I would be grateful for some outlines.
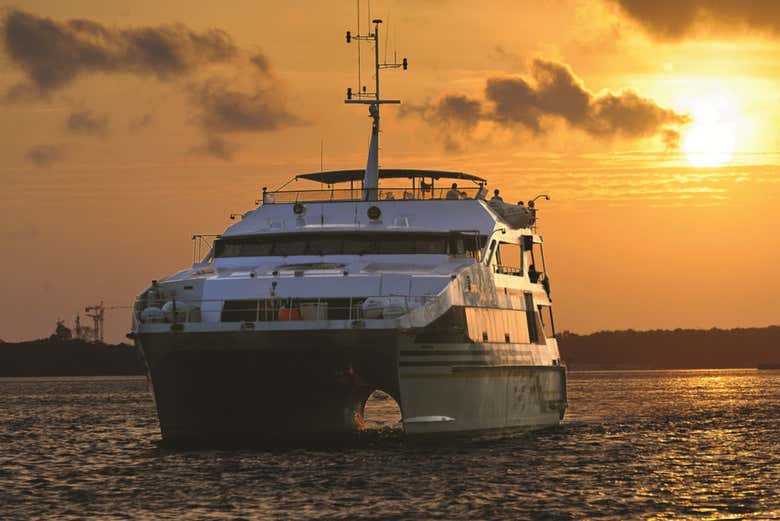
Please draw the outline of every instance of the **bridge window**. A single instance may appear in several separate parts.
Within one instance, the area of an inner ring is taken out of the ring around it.
[[[479,249],[484,246],[484,236],[480,236],[456,233],[342,233],[299,233],[230,238],[223,238],[215,241],[215,257],[291,256],[296,255],[355,255],[378,254],[426,254],[478,256]]]
[[[496,270],[498,273],[502,273],[514,275],[523,275],[523,270],[521,256],[521,249],[519,243],[510,243],[500,242],[498,248],[498,254],[496,266]]]

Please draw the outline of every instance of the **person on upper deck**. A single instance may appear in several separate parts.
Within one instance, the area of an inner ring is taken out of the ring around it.
[[[458,190],[458,187],[457,183],[452,183],[451,188],[447,193],[446,195],[446,199],[449,200],[457,200],[461,199],[461,196],[465,194]]]
[[[500,196],[500,192],[499,189],[496,189],[495,188],[493,198],[492,196],[491,201],[496,201],[503,202],[503,198]]]

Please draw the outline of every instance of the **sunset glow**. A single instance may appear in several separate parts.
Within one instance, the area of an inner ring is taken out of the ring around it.
[[[541,229],[547,241],[561,328],[583,333],[600,329],[768,325],[780,317],[780,280],[773,259],[780,257],[780,243],[767,229],[780,219],[780,19],[774,6],[758,14],[755,2],[680,2],[656,9],[626,0],[577,0],[477,3],[372,0],[371,17],[382,18],[388,59],[408,57],[408,70],[386,75],[382,91],[402,102],[382,112],[381,167],[463,171],[489,179],[507,201],[525,201],[547,192],[552,200],[539,202]],[[211,3],[194,0],[151,3],[35,0],[0,2],[0,158],[0,225],[9,253],[0,262],[6,277],[0,309],[0,339],[8,341],[48,335],[58,317],[70,322],[89,304],[129,305],[143,285],[192,261],[192,234],[221,233],[230,222],[229,214],[253,209],[262,186],[278,187],[298,173],[325,170],[364,168],[370,120],[343,101],[347,87],[358,89],[355,50],[344,41],[344,31],[355,29],[355,2],[252,2],[225,0],[216,11]],[[725,275],[734,267],[721,262],[723,233],[739,233],[755,231],[739,262],[751,269],[737,277]],[[125,309],[107,312],[106,330],[111,341],[125,340],[129,318]],[[361,82],[371,87],[371,71],[363,70]],[[694,3],[699,6],[690,17],[681,11]],[[724,306],[730,293],[743,297]],[[373,56],[366,45],[363,60]]]
[[[725,95],[715,95],[701,97],[693,102],[691,112],[692,122],[686,130],[683,138],[682,147],[690,164],[696,167],[721,167],[727,165],[732,161],[736,146],[739,117],[737,113],[737,105],[733,98]]]

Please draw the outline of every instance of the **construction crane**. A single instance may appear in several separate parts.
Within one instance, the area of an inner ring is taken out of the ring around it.
[[[86,317],[91,318],[93,322],[93,327],[89,334],[91,340],[97,342],[104,342],[104,327],[105,311],[116,309],[126,309],[132,306],[105,306],[103,300],[99,304],[88,306],[84,308]],[[78,323],[78,316],[77,318],[77,325]]]

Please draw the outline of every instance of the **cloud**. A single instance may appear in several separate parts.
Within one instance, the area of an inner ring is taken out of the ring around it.
[[[265,55],[261,53],[257,53],[250,57],[249,61],[261,72],[266,75],[271,75],[271,70],[270,63]]]
[[[688,117],[657,105],[653,100],[642,97],[632,91],[591,93],[566,65],[536,58],[531,64],[531,80],[520,77],[496,77],[487,79],[483,99],[457,94],[447,94],[435,101],[408,109],[402,115],[416,114],[426,121],[443,129],[444,141],[450,149],[456,134],[467,133],[475,129],[480,122],[487,121],[503,128],[528,131],[536,135],[545,134],[550,120],[562,120],[572,127],[600,140],[617,138],[634,139],[660,135],[667,144],[673,142],[670,132],[689,121]]]
[[[190,94],[200,111],[199,121],[204,130],[210,133],[217,132],[262,132],[276,130],[284,127],[302,124],[301,120],[283,107],[278,98],[269,88],[261,84],[255,84],[247,89],[241,89],[222,79],[213,79],[208,81],[190,86]]]
[[[40,167],[46,167],[65,158],[65,149],[62,145],[50,144],[46,144],[33,147],[28,150],[25,156],[26,160]]]
[[[144,77],[152,77],[175,86],[187,94],[196,116],[192,119],[203,131],[208,145],[199,148],[213,155],[227,159],[232,156],[234,147],[219,137],[220,133],[247,132],[266,132],[304,123],[301,119],[286,108],[284,90],[272,70],[271,63],[265,55],[256,51],[250,53],[236,46],[229,34],[217,29],[195,31],[181,24],[144,27],[120,28],[84,19],[56,20],[12,9],[0,21],[0,42],[10,62],[26,76],[24,81],[11,87],[5,94],[5,101],[27,101],[49,96],[68,86],[78,78],[98,74],[128,74]],[[68,131],[83,135],[106,136],[109,129],[108,118],[83,110],[72,113],[67,121]],[[130,130],[137,130],[149,124],[151,114],[130,123]]]
[[[66,122],[67,129],[72,133],[76,134],[100,137],[104,137],[108,135],[109,131],[109,118],[105,115],[97,115],[88,110],[71,113]]]
[[[207,155],[227,161],[231,160],[234,156],[238,148],[236,145],[227,141],[221,137],[215,135],[207,137],[206,143],[192,149],[192,151],[196,153]]]
[[[433,103],[422,105],[407,104],[400,107],[400,116],[415,114],[433,124],[440,124],[451,125],[464,130],[471,130],[480,122],[482,106],[480,101],[459,93],[451,93],[441,97]]]
[[[214,29],[202,32],[196,32],[180,24],[152,27],[121,29],[82,19],[59,21],[18,10],[11,10],[5,16],[0,29],[5,51],[11,61],[25,73],[29,82],[27,87],[40,94],[46,94],[69,84],[81,75],[92,73],[126,73],[153,76],[164,80],[185,75],[206,64],[230,61],[240,52],[227,33]],[[18,94],[22,86],[15,86],[12,90]]]
[[[680,132],[674,129],[667,128],[662,131],[661,137],[662,141],[668,150],[676,150],[680,148],[681,136]]]
[[[663,40],[678,40],[698,30],[714,30],[721,34],[738,32],[751,28],[780,34],[780,6],[777,0],[678,0],[672,2],[664,2],[641,0],[607,0],[619,7],[622,12],[639,23],[642,27],[656,38]]]

